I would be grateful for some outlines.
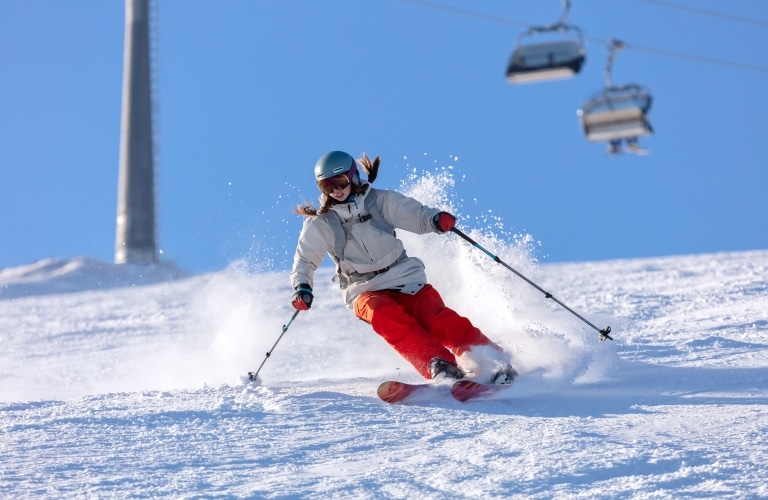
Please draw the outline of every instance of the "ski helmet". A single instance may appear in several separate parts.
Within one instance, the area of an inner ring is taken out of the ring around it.
[[[350,181],[360,185],[360,180],[356,162],[352,156],[342,151],[331,151],[320,158],[317,162],[314,169],[315,174],[315,178],[317,182],[337,176],[341,174],[346,174]]]

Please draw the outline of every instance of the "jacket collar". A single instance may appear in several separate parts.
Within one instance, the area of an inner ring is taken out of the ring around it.
[[[330,209],[339,215],[342,220],[347,220],[365,215],[365,199],[370,191],[369,187],[364,193],[351,196],[352,199],[343,203],[338,203],[331,206]]]

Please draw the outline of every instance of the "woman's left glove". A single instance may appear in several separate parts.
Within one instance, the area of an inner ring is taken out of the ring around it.
[[[296,310],[300,310],[305,311],[311,308],[313,297],[312,288],[307,284],[300,284],[293,295],[291,304]]]
[[[433,226],[438,232],[443,233],[450,231],[455,225],[456,220],[454,216],[446,212],[440,212],[433,217],[432,222]]]

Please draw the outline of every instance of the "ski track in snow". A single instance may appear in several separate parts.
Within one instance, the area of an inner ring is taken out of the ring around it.
[[[460,403],[441,393],[406,405],[387,405],[374,396],[379,381],[392,378],[415,382],[419,376],[343,306],[327,269],[320,268],[314,309],[298,316],[262,370],[262,384],[242,384],[238,377],[259,365],[291,313],[286,273],[250,273],[237,264],[221,272],[194,277],[162,268],[131,270],[86,259],[60,260],[0,271],[0,498],[445,498],[768,498],[768,251],[762,251],[584,263],[535,265],[512,246],[499,255],[595,324],[612,326],[615,341],[598,342],[597,333],[513,276],[453,240],[426,264],[445,299],[511,351],[523,375],[515,387],[494,399]],[[407,247],[435,245],[413,239]]]

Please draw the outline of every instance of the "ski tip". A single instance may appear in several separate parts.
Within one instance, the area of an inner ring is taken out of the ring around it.
[[[407,398],[413,394],[435,386],[431,383],[414,384],[395,381],[388,381],[380,384],[377,390],[377,394],[380,399],[388,403],[397,403]]]
[[[397,382],[393,382],[384,382],[379,385],[377,392],[378,397],[383,401],[390,403],[394,403],[404,398],[407,394],[406,390],[403,385]]]
[[[261,385],[262,382],[260,377],[254,372],[247,372],[249,373],[239,376],[241,384],[246,385]]]

